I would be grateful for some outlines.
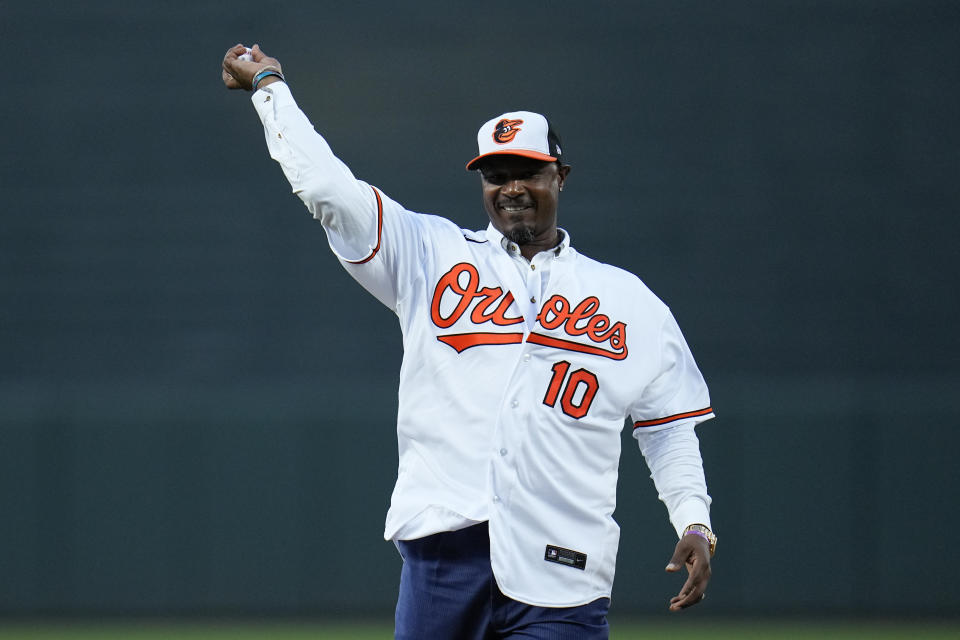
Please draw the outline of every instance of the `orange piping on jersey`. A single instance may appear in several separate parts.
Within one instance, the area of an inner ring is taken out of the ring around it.
[[[382,236],[383,220],[383,205],[381,197],[377,189],[373,187],[371,187],[376,197],[378,209],[378,220],[377,243],[371,254],[367,257],[358,261],[345,261],[351,264],[361,265],[367,262],[374,258],[380,249]]]
[[[713,413],[712,407],[708,407],[703,409],[673,415],[662,418],[644,421],[639,421],[634,423],[634,428],[638,428],[662,425],[671,422],[691,418],[704,416]]]
[[[450,335],[437,336],[437,340],[442,342],[452,347],[459,353],[474,346],[489,345],[521,344],[523,340],[523,334],[519,333],[492,333],[478,332],[476,333],[450,334]]]
[[[617,360],[624,360],[627,356],[627,349],[625,344],[621,351],[609,351],[601,348],[583,344],[578,342],[571,341],[535,333],[531,333],[527,338],[527,342],[544,346],[605,357]]]

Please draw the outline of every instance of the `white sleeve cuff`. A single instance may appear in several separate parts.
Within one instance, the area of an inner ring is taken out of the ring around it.
[[[273,119],[278,108],[289,106],[296,106],[296,102],[287,84],[281,81],[270,84],[252,93],[251,100],[262,121],[264,121],[268,118]]]
[[[679,538],[683,533],[684,529],[691,524],[702,524],[712,529],[708,505],[703,500],[696,498],[691,498],[676,506],[670,514],[671,523],[674,527]]]

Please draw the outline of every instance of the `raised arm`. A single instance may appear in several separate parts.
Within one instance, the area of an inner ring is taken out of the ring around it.
[[[294,192],[303,202],[311,214],[323,224],[331,247],[335,254],[347,263],[358,263],[371,259],[380,246],[383,202],[380,194],[371,186],[355,178],[347,166],[335,156],[327,143],[299,108],[283,78],[282,67],[277,59],[266,55],[257,44],[252,47],[250,61],[240,59],[247,49],[239,44],[226,51],[222,66],[222,79],[228,89],[255,90],[251,98],[263,125],[266,142],[272,158],[280,164]],[[383,291],[374,293],[383,300]]]

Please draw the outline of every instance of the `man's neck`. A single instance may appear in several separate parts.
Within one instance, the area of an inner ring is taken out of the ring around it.
[[[529,261],[540,252],[547,251],[554,249],[561,244],[563,237],[562,232],[558,229],[554,229],[552,233],[546,236],[550,240],[541,240],[537,239],[519,246],[521,255]]]

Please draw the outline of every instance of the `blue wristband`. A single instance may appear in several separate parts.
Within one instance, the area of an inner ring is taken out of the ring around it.
[[[256,91],[260,82],[264,79],[270,76],[277,76],[280,80],[285,81],[283,74],[278,70],[268,67],[260,71],[253,77],[251,85],[253,91]]]

